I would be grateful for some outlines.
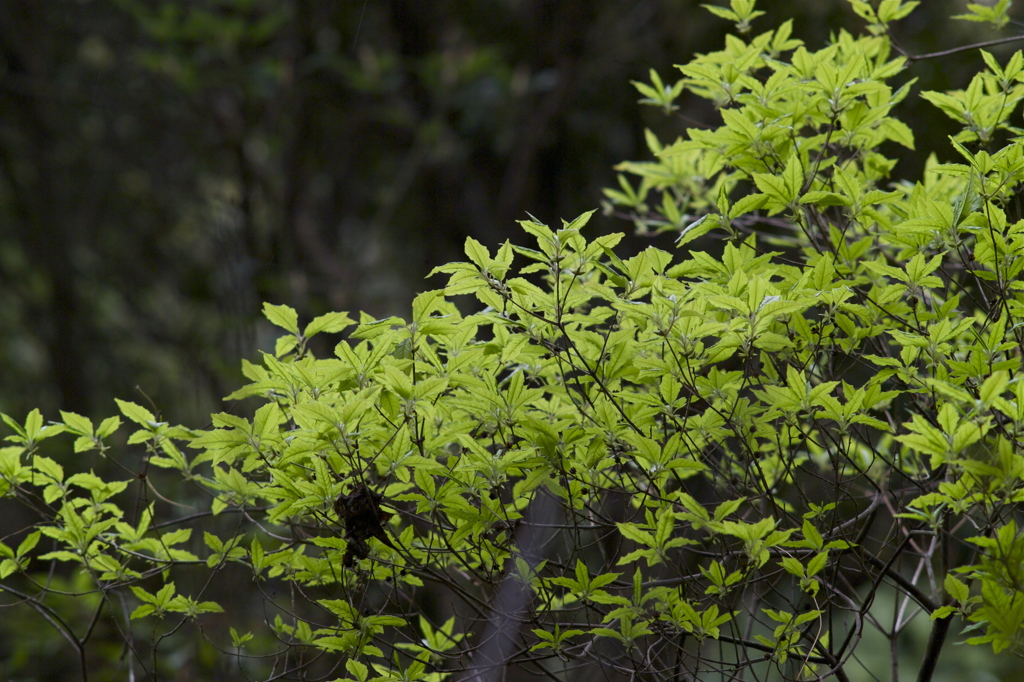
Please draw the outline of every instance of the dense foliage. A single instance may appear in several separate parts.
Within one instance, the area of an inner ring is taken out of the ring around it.
[[[713,12],[737,24],[722,50],[693,58],[677,83],[636,84],[647,101],[670,112],[684,92],[709,100],[722,122],[667,143],[647,135],[654,161],[623,163],[621,187],[607,192],[610,209],[628,212],[643,230],[678,231],[679,256],[652,247],[628,259],[615,254],[620,235],[585,237],[590,212],[556,229],[525,220],[526,244],[465,242],[467,261],[438,267],[447,285],[416,297],[407,318],[327,313],[303,325],[291,306],[265,304],[265,315],[285,333],[259,364],[244,363],[248,384],[228,397],[253,406],[246,417],[219,412],[208,431],[172,426],[138,403],[118,401],[130,429],[122,445],[118,416],[97,423],[70,411],[48,424],[37,410],[21,421],[3,416],[14,433],[0,453],[0,491],[26,515],[25,529],[0,545],[2,589],[34,609],[76,651],[82,676],[171,675],[170,641],[195,631],[204,654],[235,674],[259,679],[438,680],[467,675],[490,679],[506,666],[559,678],[597,667],[626,679],[851,679],[860,675],[856,658],[871,635],[888,640],[893,680],[901,666],[900,642],[920,612],[929,623],[929,639],[910,669],[930,680],[949,636],[1002,653],[1024,653],[1024,544],[1017,510],[1024,491],[1024,283],[1024,225],[1019,206],[1024,150],[1011,120],[1024,93],[1024,57],[1019,51],[1003,63],[982,51],[985,66],[962,91],[922,94],[962,128],[951,140],[922,139],[896,117],[914,82],[903,77],[913,56],[895,54],[888,25],[909,15],[917,3],[850,1],[868,25],[861,36],[840,30],[824,48],[809,48],[793,36],[790,22],[753,34],[754,0],[734,0]],[[920,180],[890,178],[898,148],[924,144],[953,163],[930,162]],[[246,585],[254,596],[251,612],[227,613],[211,597],[221,584]],[[1009,3],[969,6],[968,18],[1000,23]],[[314,355],[312,340],[349,330],[328,358]],[[97,455],[122,467],[123,476],[100,477],[89,470]],[[183,483],[173,493],[152,481],[155,468],[176,472]],[[692,250],[695,238],[724,234],[721,253]],[[93,652],[99,629],[123,646],[119,654]],[[50,443],[71,436],[76,460]],[[71,614],[70,597],[90,615]]]

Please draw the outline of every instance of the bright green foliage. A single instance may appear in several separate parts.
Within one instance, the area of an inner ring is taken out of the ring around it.
[[[962,93],[922,93],[964,128],[935,152],[957,163],[930,162],[921,181],[890,180],[898,146],[914,148],[915,136],[893,113],[912,90],[905,57],[893,56],[886,29],[917,3],[850,3],[869,24],[866,36],[840,31],[832,44],[813,52],[791,36],[790,22],[682,65],[682,81],[637,86],[648,102],[670,112],[684,91],[718,106],[722,123],[665,144],[647,134],[654,160],[620,167],[641,179],[638,190],[624,177],[608,198],[631,211],[640,230],[678,231],[680,246],[711,234],[729,237],[719,252],[649,248],[625,260],[614,252],[620,236],[584,237],[590,212],[557,229],[524,220],[525,243],[490,248],[468,238],[465,262],[438,267],[447,285],[416,296],[408,319],[326,315],[301,328],[296,311],[268,303],[265,316],[286,333],[260,364],[244,364],[249,383],[229,397],[259,401],[249,417],[220,413],[205,432],[170,426],[136,403],[117,402],[149,464],[176,472],[210,496],[203,510],[179,514],[161,497],[133,514],[117,501],[130,482],[74,473],[39,452],[41,440],[63,432],[76,437],[73,450],[109,456],[117,418],[97,426],[75,414],[45,427],[38,411],[17,424],[0,456],[4,495],[33,504],[42,518],[15,548],[0,544],[0,579],[25,576],[49,560],[88,573],[115,615],[132,599],[131,621],[170,621],[168,632],[221,607],[178,590],[171,579],[195,570],[241,576],[265,604],[263,625],[203,629],[216,646],[255,657],[244,666],[295,655],[310,672],[350,680],[439,680],[465,669],[510,663],[560,673],[580,661],[660,680],[685,672],[703,680],[751,666],[770,679],[843,678],[866,626],[895,640],[912,616],[882,622],[869,608],[882,590],[933,615],[934,634],[919,666],[930,677],[954,614],[979,632],[966,642],[1024,653],[1024,542],[1015,519],[1024,493],[1024,283],[1024,228],[1017,200],[1024,173],[1024,150],[1011,123],[1023,91],[1020,52],[1003,65],[984,52],[985,68]],[[354,326],[329,357],[313,357],[308,340]],[[435,620],[420,614],[426,592],[441,584],[450,603]],[[736,2],[713,12],[749,29],[755,2]],[[156,670],[161,624],[155,623],[151,660],[137,653],[135,663]],[[191,534],[196,512],[220,530]],[[478,312],[464,314],[450,299],[470,295]]]
[[[1008,13],[1011,5],[1011,0],[998,0],[992,4],[967,3],[967,13],[955,16],[954,18],[968,21],[990,23],[999,28],[1003,27],[1011,20]]]

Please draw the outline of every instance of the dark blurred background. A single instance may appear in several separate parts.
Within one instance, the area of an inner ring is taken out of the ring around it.
[[[674,82],[674,64],[719,47],[731,26],[688,0],[0,0],[0,410],[20,416],[36,405],[49,417],[59,408],[96,416],[114,413],[113,396],[156,405],[167,419],[202,427],[223,396],[241,384],[240,359],[272,347],[273,330],[259,319],[262,301],[291,304],[305,318],[331,310],[365,310],[375,316],[404,313],[414,292],[443,284],[422,279],[432,267],[461,257],[461,243],[469,234],[491,247],[516,233],[527,212],[552,224],[600,205],[602,187],[614,185],[616,162],[649,157],[642,142],[645,126],[669,140],[699,122],[716,122],[705,104],[686,94],[675,119],[638,104],[630,79],[646,79],[649,67]],[[814,49],[842,27],[858,32],[863,24],[841,0],[778,0],[761,5],[772,12],[754,25],[762,32],[794,16],[795,34]],[[897,28],[899,41],[918,54],[993,36],[990,28],[947,19],[965,3],[931,0]],[[975,53],[917,63],[909,73],[929,89],[946,89],[981,64]],[[930,130],[942,141],[950,125],[914,96],[902,115],[917,131]],[[594,232],[631,231],[630,222],[604,216],[592,222]],[[923,160],[908,154],[904,170],[919,167]]]

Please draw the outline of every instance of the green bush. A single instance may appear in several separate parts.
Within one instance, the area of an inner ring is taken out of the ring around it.
[[[1024,490],[1024,285],[1024,229],[1018,192],[1024,175],[1024,149],[1010,120],[1024,94],[1024,58],[1019,51],[1004,65],[982,51],[986,66],[962,92],[922,94],[963,127],[951,141],[920,139],[957,163],[929,162],[921,180],[890,179],[899,145],[914,149],[916,137],[894,114],[914,82],[891,87],[913,60],[894,54],[887,27],[918,3],[850,3],[869,25],[863,36],[840,31],[828,46],[812,52],[791,35],[790,24],[747,38],[755,2],[732,0],[730,9],[710,8],[738,25],[723,50],[691,60],[678,83],[636,84],[646,101],[671,112],[684,91],[712,101],[723,122],[667,144],[647,135],[655,161],[624,163],[620,189],[607,191],[609,210],[627,212],[641,231],[674,231],[681,247],[706,234],[726,236],[721,252],[645,250],[625,260],[614,252],[621,235],[583,237],[591,212],[557,229],[524,220],[529,245],[465,243],[468,262],[441,266],[447,286],[416,296],[409,319],[328,314],[301,326],[292,308],[267,304],[266,317],[286,333],[260,364],[244,363],[249,384],[228,397],[260,401],[250,417],[216,413],[209,431],[170,426],[138,404],[118,401],[132,431],[118,443],[119,417],[97,424],[70,412],[51,424],[31,412],[0,452],[0,492],[32,520],[0,546],[2,590],[39,614],[73,648],[82,676],[172,675],[187,631],[197,633],[194,668],[256,678],[387,680],[491,679],[507,665],[561,679],[582,666],[643,679],[732,679],[750,669],[757,679],[851,679],[870,630],[889,640],[895,672],[902,639],[918,611],[930,615],[929,636],[912,665],[921,680],[931,679],[952,623],[959,640],[1017,654],[1024,652],[1024,541],[1016,519]],[[124,650],[99,664],[88,655],[98,622]],[[310,339],[352,328],[330,358],[313,357]],[[970,18],[1002,22],[1008,2],[970,7]],[[43,446],[58,434],[72,438],[75,457]],[[153,468],[179,473],[179,487],[154,481]],[[242,589],[246,595],[226,611],[213,599]],[[466,315],[449,298],[475,297],[477,311]],[[96,454],[124,471],[101,479]],[[76,593],[91,606],[81,614],[64,602]]]

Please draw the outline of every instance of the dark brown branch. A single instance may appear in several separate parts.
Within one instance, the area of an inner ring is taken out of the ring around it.
[[[1024,40],[1024,35],[1018,35],[976,43],[972,44],[921,55],[903,55],[911,62],[942,57],[966,51]]]
[[[927,682],[931,680],[952,621],[952,616],[934,620],[921,667],[917,678],[917,682]]]

